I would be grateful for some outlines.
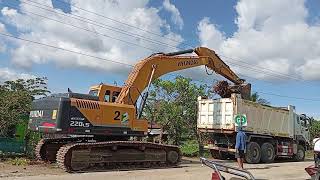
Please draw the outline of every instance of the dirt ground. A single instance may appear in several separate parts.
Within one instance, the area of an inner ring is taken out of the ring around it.
[[[55,166],[57,165],[53,164],[49,164],[40,162],[32,164],[33,165],[12,165],[10,162],[6,161],[4,162],[0,162],[0,178],[19,177],[37,176],[40,175],[59,175],[64,174],[66,173]]]
[[[98,180],[102,179],[123,180],[131,179],[134,180],[165,180],[163,179],[176,180],[211,179],[211,174],[212,170],[206,166],[202,166],[198,159],[187,159],[185,158],[180,166],[176,168],[140,170],[128,171],[117,171],[99,172],[77,173],[68,174],[59,169],[53,164],[37,163],[39,164],[29,165],[15,166],[5,162],[0,162],[0,178],[3,179],[36,180],[57,180],[55,179],[72,180],[76,179],[79,180],[91,179]],[[281,162],[269,164],[263,164],[253,165],[245,164],[245,168],[253,174],[256,179],[275,179],[279,180],[290,179],[309,179],[308,175],[305,171],[304,168],[312,164],[312,161],[306,161],[302,162]],[[237,166],[234,161],[219,161],[222,163],[233,166]],[[222,174],[228,179],[232,178],[232,176],[226,174]]]

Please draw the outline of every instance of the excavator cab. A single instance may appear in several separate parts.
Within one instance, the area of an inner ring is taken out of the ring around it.
[[[120,93],[122,88],[117,86],[108,85],[104,84],[99,84],[101,85],[97,85],[90,87],[89,95],[96,96],[99,98],[99,101],[104,102],[115,102]]]

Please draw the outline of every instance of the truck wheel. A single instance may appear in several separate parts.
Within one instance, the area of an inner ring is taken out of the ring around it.
[[[227,160],[228,158],[228,152],[219,151],[221,152],[219,152],[220,154],[220,159],[223,160]]]
[[[219,159],[219,151],[217,150],[213,150],[211,149],[210,151],[213,158],[215,159]]]
[[[262,146],[261,147],[261,161],[265,163],[272,163],[274,161],[275,155],[275,150],[272,144],[267,142],[265,144],[264,142]]]
[[[211,155],[214,159],[220,159],[219,151],[217,150],[210,149]]]
[[[247,147],[245,158],[246,162],[250,164],[256,164],[260,162],[261,156],[261,149],[258,143],[254,142],[250,142]]]
[[[228,157],[227,158],[227,154],[228,153],[224,152],[217,150],[210,150],[211,154],[214,159],[226,160]]]
[[[298,145],[297,150],[297,154],[294,155],[293,158],[295,161],[304,161],[305,157],[305,150],[303,146],[302,145]]]

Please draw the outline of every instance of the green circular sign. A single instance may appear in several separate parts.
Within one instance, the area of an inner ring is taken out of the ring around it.
[[[235,118],[235,123],[239,126],[241,126],[247,123],[247,119],[245,115],[237,115]]]

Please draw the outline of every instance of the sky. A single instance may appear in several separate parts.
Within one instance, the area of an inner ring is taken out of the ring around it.
[[[75,0],[0,0],[0,82],[21,78],[48,77],[48,88],[54,93],[66,92],[69,87],[75,92],[87,93],[90,86],[101,82],[111,84],[123,85],[131,68],[128,64],[133,64],[155,52],[170,52],[202,46],[211,48],[240,76],[252,84],[253,91],[258,92],[260,96],[270,101],[272,105],[284,107],[290,104],[296,106],[297,112],[320,118],[319,106],[320,102],[320,36],[320,1],[316,0],[230,0],[226,1],[216,0],[206,0],[196,3],[190,0],[179,1],[175,0],[158,1],[154,0],[99,0],[93,1]],[[209,84],[215,80],[221,78],[217,75],[210,76],[206,74],[204,67],[200,67],[175,73]],[[8,35],[20,38],[19,40],[3,35]],[[43,46],[43,44],[53,46],[61,49]],[[101,58],[92,58],[83,54]]]

